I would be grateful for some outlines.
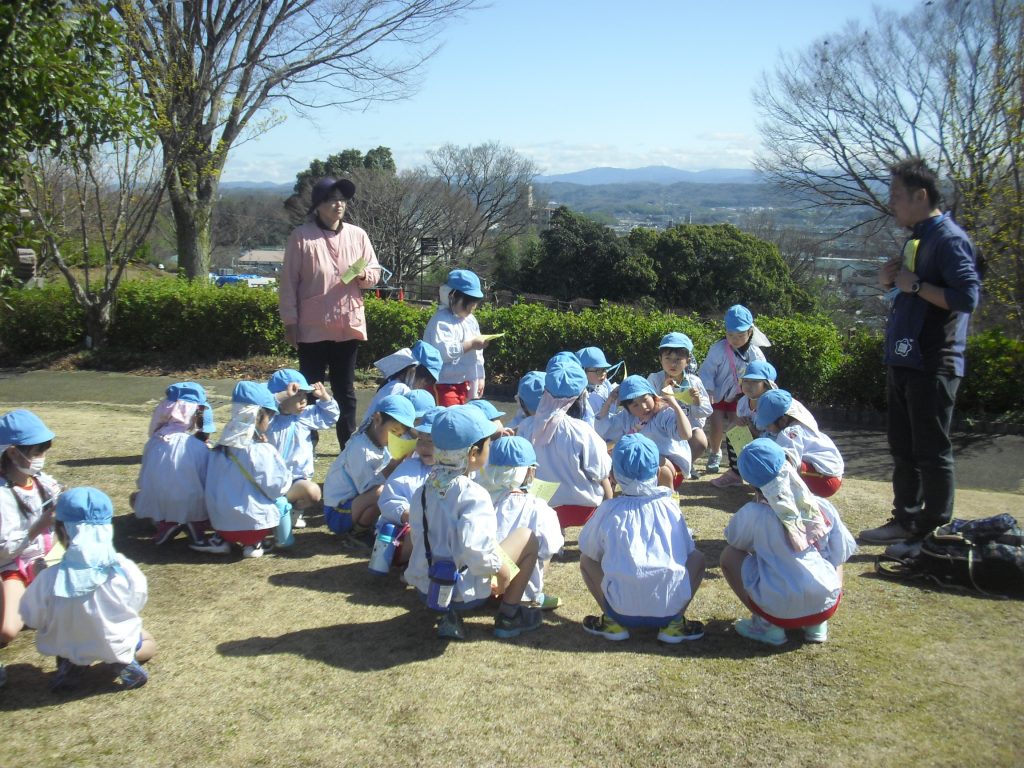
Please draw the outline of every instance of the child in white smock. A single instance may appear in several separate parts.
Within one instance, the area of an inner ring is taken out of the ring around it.
[[[760,397],[754,425],[772,437],[782,448],[792,452],[797,459],[800,476],[814,494],[824,499],[833,496],[841,487],[844,470],[844,461],[835,443],[819,429],[816,421],[809,411],[786,390],[776,389]]]
[[[610,380],[623,365],[622,361],[613,365],[608,362],[603,351],[597,347],[586,347],[579,350],[576,355],[587,376],[588,382],[587,388],[589,412],[596,415],[610,395],[614,387]]]
[[[529,441],[519,436],[504,436],[492,441],[488,464],[480,474],[479,482],[489,491],[497,516],[497,537],[501,541],[518,528],[526,527],[535,533],[538,540],[538,552],[537,561],[524,594],[530,605],[545,610],[553,610],[561,605],[561,599],[544,591],[544,571],[550,558],[564,546],[564,539],[556,512],[544,501],[528,492],[537,469],[537,456]]]
[[[710,397],[700,377],[689,372],[694,346],[692,341],[685,333],[671,332],[663,337],[659,344],[659,359],[663,370],[649,374],[647,379],[657,393],[661,393],[670,385],[673,393],[683,403],[683,407],[691,426],[691,436],[688,440],[691,456],[690,479],[697,479],[698,475],[694,466],[697,459],[704,455],[709,441],[703,429],[707,419],[713,412]]]
[[[583,525],[601,501],[612,496],[612,487],[609,478],[612,464],[605,443],[594,429],[583,420],[587,381],[586,374],[572,353],[560,353],[549,360],[545,374],[545,389],[536,414],[519,425],[518,434],[532,443],[538,459],[537,479],[560,484],[549,502],[556,512],[562,528]]]
[[[23,408],[9,412],[0,417],[0,649],[14,640],[24,626],[18,608],[26,589],[45,566],[44,558],[50,552],[55,540],[53,533],[54,503],[60,492],[57,482],[43,471],[46,455],[55,436],[36,414]],[[6,668],[0,662],[0,688],[7,682]]]
[[[699,370],[699,375],[711,397],[713,412],[707,423],[708,439],[707,470],[713,473],[720,472],[722,442],[726,431],[737,424],[735,412],[741,394],[740,383],[746,365],[755,360],[765,360],[761,347],[771,346],[768,340],[755,326],[751,312],[743,305],[734,305],[728,309],[725,315],[726,337],[713,344]]]
[[[36,629],[36,644],[40,654],[57,657],[57,671],[51,681],[51,690],[67,690],[78,686],[87,667],[96,662],[109,664],[125,689],[139,688],[147,682],[148,675],[141,665],[156,653],[156,641],[143,627],[139,614],[147,600],[147,580],[135,563],[117,552],[113,546],[112,503],[107,495],[95,488],[79,487],[62,494],[56,504],[56,532],[66,550],[59,564],[43,571],[28,589],[21,604],[21,616],[26,624]]]
[[[483,397],[485,376],[483,351],[489,342],[481,336],[479,325],[473,314],[484,297],[478,276],[469,270],[456,269],[449,273],[446,283],[440,287],[439,308],[429,320],[422,339],[439,350],[443,363],[437,386],[438,406],[465,404],[468,400]]]
[[[531,417],[536,412],[543,394],[545,375],[544,371],[528,371],[518,382],[515,399],[518,405],[516,412],[508,423],[508,427],[518,432],[520,424],[525,420]]]
[[[753,438],[762,436],[763,432],[756,427],[753,419],[759,399],[764,393],[776,388],[777,371],[773,365],[767,361],[755,360],[748,364],[740,380],[740,384],[743,395],[737,403],[736,418],[741,427],[746,427]],[[711,481],[711,485],[718,488],[725,488],[744,485],[738,469],[737,458],[733,451],[729,451],[729,470]]]
[[[724,577],[741,602],[752,612],[751,618],[738,620],[734,625],[739,635],[775,646],[786,643],[785,629],[803,628],[806,641],[822,643],[828,638],[827,622],[837,609],[841,598],[843,581],[842,566],[856,551],[856,543],[840,519],[835,506],[811,493],[784,450],[769,438],[757,438],[745,447],[739,457],[739,469],[744,480],[758,489],[756,500],[741,506],[724,531],[727,545],[722,554],[720,563]]]
[[[696,547],[677,503],[672,499],[671,490],[657,484],[660,456],[656,445],[641,434],[627,434],[620,439],[613,452],[615,478],[622,488],[622,495],[603,502],[580,533],[580,566],[583,579],[602,613],[585,617],[583,627],[586,632],[616,641],[629,639],[629,628],[657,627],[659,641],[674,644],[703,637],[703,623],[686,619],[685,613],[702,581],[705,569],[705,559]]]
[[[677,489],[690,472],[691,456],[688,440],[692,432],[688,419],[679,401],[671,394],[659,394],[646,379],[638,375],[632,375],[627,377],[603,406],[596,423],[598,433],[608,442],[615,443],[625,434],[642,433],[655,443],[662,458],[662,465],[659,471],[659,483]],[[615,400],[623,407],[616,414],[609,416],[608,411]]]
[[[422,391],[430,394],[435,405],[437,400],[437,381],[443,366],[441,355],[435,347],[419,339],[411,348],[403,348],[373,363],[384,377],[369,404],[360,428],[365,427],[381,400],[388,395],[406,395],[413,391]]]
[[[167,387],[165,399],[156,406],[149,425],[149,438],[143,450],[142,461],[136,484],[138,490],[130,496],[129,501],[136,517],[151,519],[157,528],[152,541],[159,547],[174,539],[184,529],[192,543],[205,542],[208,519],[205,503],[205,486],[210,450],[201,434],[207,434],[204,425],[206,412],[211,410],[204,388],[196,382],[178,382]]]
[[[446,409],[434,419],[431,431],[435,449],[435,463],[422,489],[413,497],[409,519],[413,548],[405,579],[426,599],[433,574],[445,564],[458,575],[449,606],[444,612],[437,629],[441,638],[464,639],[465,635],[461,612],[482,606],[493,593],[501,597],[501,605],[495,618],[494,633],[498,638],[511,638],[540,627],[542,622],[541,610],[520,604],[537,560],[538,544],[536,535],[527,528],[517,528],[500,542],[497,537],[497,520],[489,493],[468,476],[486,466],[490,441],[496,430],[479,409],[468,406],[457,406]]]

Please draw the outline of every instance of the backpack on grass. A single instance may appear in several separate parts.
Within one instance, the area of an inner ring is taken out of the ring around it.
[[[883,555],[876,558],[876,571],[884,576],[903,580],[922,579],[928,580],[941,587],[964,590],[972,589],[983,594],[996,593],[1006,595],[1024,596],[1024,532],[1013,517],[1006,513],[977,520],[954,520],[930,532],[922,539],[919,554],[901,560]]]

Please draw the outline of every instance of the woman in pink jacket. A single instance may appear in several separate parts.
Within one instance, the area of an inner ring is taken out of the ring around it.
[[[310,382],[322,382],[327,370],[333,395],[340,405],[341,415],[336,427],[339,445],[343,446],[355,428],[356,400],[354,384],[357,347],[367,336],[362,290],[376,285],[380,277],[380,267],[370,240],[363,229],[343,222],[347,205],[356,192],[351,180],[326,177],[314,184],[308,220],[292,232],[287,244],[279,289],[279,310],[288,342],[297,348],[301,373]]]

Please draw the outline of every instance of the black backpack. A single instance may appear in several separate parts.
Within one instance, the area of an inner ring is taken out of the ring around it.
[[[986,595],[992,593],[1007,595],[1024,596],[1024,533],[1013,516],[1005,514],[974,520],[954,520],[929,532],[921,542],[920,553],[902,560],[883,555],[876,558],[876,571],[883,576],[900,579],[926,579],[944,588],[959,589],[972,589]]]

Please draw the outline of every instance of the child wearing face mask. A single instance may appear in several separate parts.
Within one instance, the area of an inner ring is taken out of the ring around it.
[[[278,547],[289,547],[292,542],[290,509],[293,503],[306,507],[310,502],[302,486],[293,488],[292,473],[278,450],[265,439],[271,420],[278,412],[277,400],[265,384],[243,381],[236,385],[232,394],[232,415],[210,456],[204,497],[211,524],[216,532],[202,543],[189,545],[195,551],[222,554],[230,553],[230,543],[241,544],[245,558],[260,558],[265,552],[264,538],[273,533]]]
[[[420,340],[410,348],[403,348],[376,361],[374,365],[381,373],[383,377],[366,411],[361,427],[365,427],[381,400],[390,395],[407,395],[413,391],[422,391],[430,394],[435,404],[437,400],[437,381],[443,366],[441,355],[434,346]]]
[[[720,472],[722,442],[726,431],[737,424],[736,414],[737,402],[741,396],[740,381],[747,365],[755,360],[765,360],[761,347],[770,347],[770,342],[754,325],[752,313],[743,305],[734,305],[728,309],[725,315],[726,337],[712,345],[698,373],[711,397],[713,411],[708,421],[708,440],[707,471],[713,473]]]
[[[428,323],[424,331],[423,340],[435,347],[440,353],[443,363],[437,385],[438,405],[445,406],[464,404],[469,400],[483,397],[485,373],[483,352],[489,341],[481,336],[479,325],[473,314],[483,298],[480,280],[473,271],[458,269],[450,272],[445,284],[440,287],[440,306]]]
[[[44,472],[45,457],[56,435],[31,411],[21,409],[7,412],[0,420],[0,580],[0,648],[13,640],[24,626],[18,609],[27,588],[45,566],[43,559],[53,546],[54,503],[61,490],[56,481]],[[7,682],[6,668],[0,662],[0,688]]]
[[[204,426],[210,408],[204,388],[196,382],[179,382],[167,387],[165,399],[155,407],[149,426],[149,438],[144,448],[136,490],[128,499],[136,517],[151,519],[157,528],[152,540],[159,547],[173,540],[182,530],[186,531],[192,544],[205,542],[208,520],[205,504],[205,486],[210,450],[201,435],[213,431],[212,421]]]

